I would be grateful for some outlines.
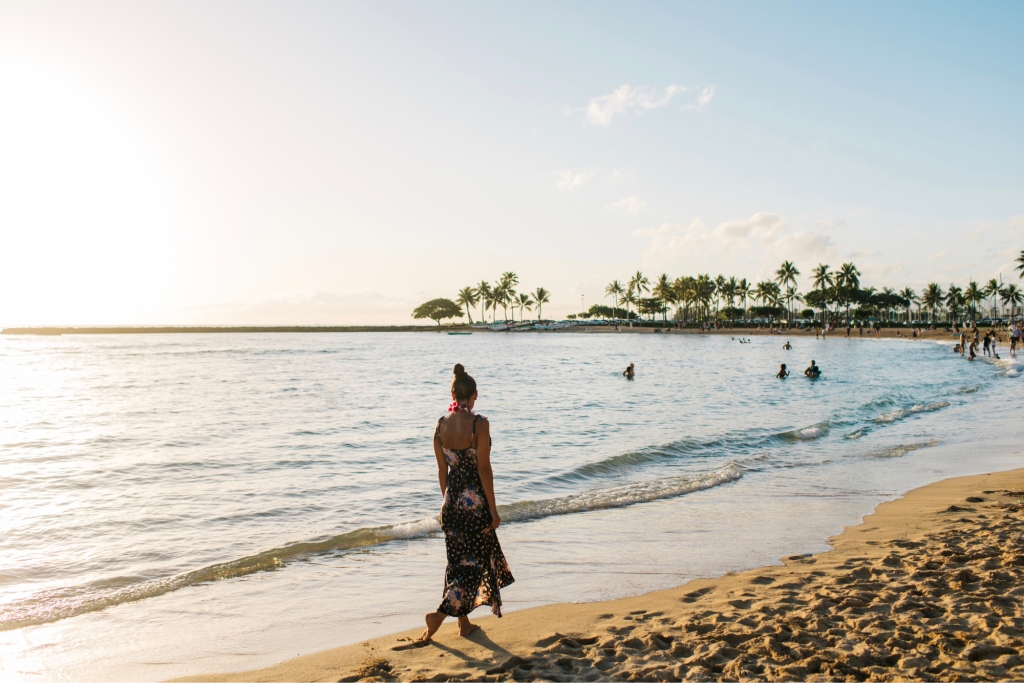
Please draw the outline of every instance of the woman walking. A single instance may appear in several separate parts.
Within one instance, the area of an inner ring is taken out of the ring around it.
[[[460,364],[455,364],[451,392],[453,400],[448,415],[438,420],[433,440],[440,487],[443,497],[440,525],[445,535],[447,564],[442,602],[436,611],[425,615],[426,629],[420,641],[429,641],[447,616],[457,616],[460,636],[466,637],[479,627],[469,621],[468,614],[480,605],[490,605],[492,613],[501,616],[500,590],[514,581],[496,534],[500,521],[495,500],[490,455],[491,441],[487,419],[472,412],[478,395],[475,381]]]

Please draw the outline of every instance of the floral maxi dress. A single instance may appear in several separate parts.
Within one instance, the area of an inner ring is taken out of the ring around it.
[[[515,581],[502,551],[495,531],[488,529],[493,521],[478,470],[476,447],[458,450],[441,447],[448,466],[447,486],[441,512],[441,527],[445,535],[447,562],[443,599],[437,611],[455,617],[467,615],[478,606],[490,605],[494,614],[501,616],[500,590]],[[475,415],[473,425],[474,438],[476,423],[480,417]],[[436,436],[440,427],[439,419]]]

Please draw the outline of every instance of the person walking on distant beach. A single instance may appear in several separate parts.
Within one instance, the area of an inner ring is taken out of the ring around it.
[[[630,363],[622,374],[628,379],[633,379],[635,375],[634,364]]]
[[[960,333],[960,353],[962,357],[965,353],[967,345],[967,338],[966,329]]]
[[[787,371],[787,367],[785,363],[781,364],[779,373],[776,376],[777,378],[784,379],[788,377],[790,373]]]
[[[804,371],[804,375],[810,378],[818,378],[820,375],[820,367],[816,365],[815,360],[810,360],[810,366]]]
[[[440,523],[445,535],[447,564],[442,602],[436,611],[425,615],[426,629],[416,644],[428,642],[448,615],[458,618],[460,636],[466,637],[480,627],[469,621],[468,614],[480,605],[490,605],[492,613],[501,618],[500,590],[514,581],[496,534],[501,521],[497,510],[490,459],[491,442],[488,419],[472,413],[478,394],[475,381],[460,364],[455,364],[451,391],[453,401],[447,415],[438,420],[433,439],[433,446],[443,500]]]

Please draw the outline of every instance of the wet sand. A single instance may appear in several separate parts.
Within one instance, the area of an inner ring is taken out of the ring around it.
[[[419,629],[293,659],[261,670],[184,678],[190,681],[569,680],[1023,680],[1024,674],[1024,475],[1022,470],[951,479],[920,488],[893,502],[881,504],[864,522],[829,540],[834,549],[817,555],[784,557],[782,564],[688,583],[677,588],[607,602],[550,605],[508,614],[503,618],[477,617],[482,628],[469,638],[459,638],[454,620],[447,620],[430,644],[414,647]]]

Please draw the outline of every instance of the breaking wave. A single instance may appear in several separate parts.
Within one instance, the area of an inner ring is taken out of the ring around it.
[[[950,406],[948,401],[929,404],[920,404],[904,409],[900,409],[881,415],[875,419],[875,423],[888,424],[896,421],[919,413],[935,411]]]
[[[128,578],[109,580],[80,586],[38,592],[30,597],[0,605],[0,632],[59,620],[121,604],[154,597],[197,584],[239,577],[263,571],[272,571],[282,567],[288,562],[308,556],[374,546],[396,540],[426,537],[441,532],[437,518],[427,518],[407,523],[355,530],[325,539],[291,544],[227,562],[215,564],[175,576],[137,582]],[[503,522],[522,522],[560,515],[622,507],[674,497],[711,488],[737,480],[743,475],[741,469],[734,464],[714,471],[632,483],[549,499],[521,501],[498,507]]]

